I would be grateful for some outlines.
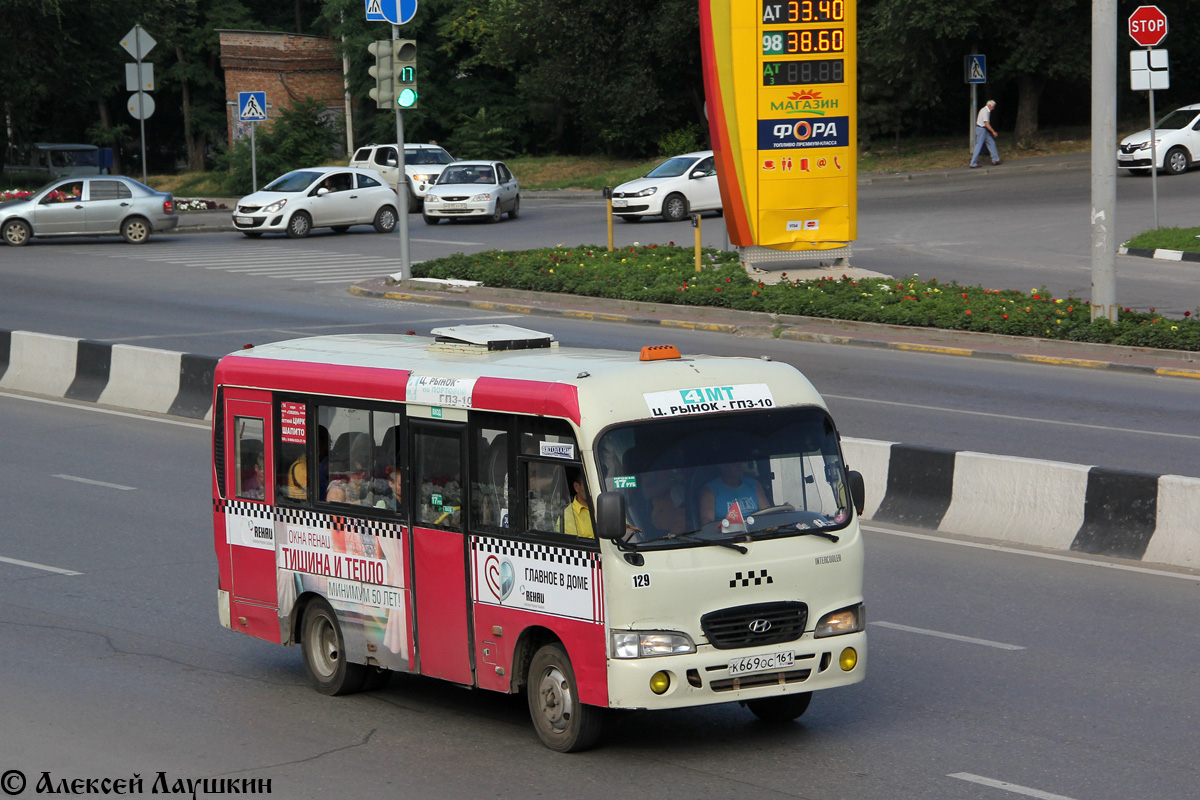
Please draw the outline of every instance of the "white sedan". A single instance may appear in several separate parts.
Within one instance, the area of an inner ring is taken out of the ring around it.
[[[518,217],[520,204],[519,183],[505,164],[498,161],[463,161],[447,166],[438,178],[437,183],[426,193],[422,218],[427,224],[435,225],[443,218],[481,218],[491,222],[498,222],[506,211],[511,220]]]
[[[714,159],[713,151],[701,151],[673,157],[660,164],[644,176],[616,187],[612,193],[612,207],[614,215],[631,222],[639,221],[642,217],[660,215],[668,221],[681,221],[691,213],[723,210]]]
[[[1184,173],[1200,155],[1200,103],[1181,107],[1156,122],[1154,153],[1157,157],[1157,168],[1174,175]],[[1118,166],[1129,170],[1134,173],[1148,173],[1153,165],[1149,128],[1123,138],[1118,148]]]
[[[353,225],[370,224],[380,233],[392,233],[398,222],[397,197],[394,190],[385,184],[381,175],[374,170],[339,167],[320,167],[292,171],[280,177],[261,190],[239,200],[233,213],[234,227],[249,237],[255,238],[269,232],[285,233],[292,238],[304,238],[313,228],[328,227],[341,234]]]

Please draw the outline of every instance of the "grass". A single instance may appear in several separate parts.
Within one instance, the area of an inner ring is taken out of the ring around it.
[[[1126,247],[1141,249],[1161,249],[1194,252],[1200,252],[1200,227],[1184,228],[1173,227],[1147,231],[1134,237],[1126,243]]]

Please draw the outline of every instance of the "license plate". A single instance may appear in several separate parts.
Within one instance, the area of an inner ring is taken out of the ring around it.
[[[613,199],[612,204],[613,208],[624,208],[628,206],[628,199]]]
[[[730,676],[759,672],[776,670],[786,667],[794,666],[795,660],[794,650],[732,659],[728,666],[728,672]]]
[[[447,203],[442,206],[443,209],[450,210],[468,210],[468,204],[464,203]]]
[[[236,218],[237,223],[243,225],[252,225],[255,220],[251,217],[240,216]]]

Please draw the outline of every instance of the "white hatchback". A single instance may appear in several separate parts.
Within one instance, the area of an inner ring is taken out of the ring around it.
[[[660,164],[644,176],[616,187],[612,193],[613,214],[631,222],[639,221],[643,217],[660,215],[669,222],[683,220],[691,213],[706,211],[723,211],[713,151],[701,151],[673,157]]]
[[[436,225],[441,219],[480,218],[497,223],[506,211],[510,219],[516,219],[519,213],[520,199],[519,183],[505,164],[498,161],[461,161],[447,167],[440,176],[436,185],[429,190],[425,198],[423,218],[427,224]]]
[[[232,215],[235,229],[254,239],[268,232],[285,233],[292,238],[304,238],[313,228],[328,227],[341,234],[354,225],[371,224],[379,233],[392,233],[398,222],[397,197],[393,189],[385,184],[381,175],[373,170],[338,167],[319,167],[292,171],[280,177],[262,189],[239,200]]]
[[[1180,174],[1186,171],[1200,154],[1200,103],[1179,108],[1158,121],[1155,128],[1157,167],[1171,174]],[[1130,169],[1133,173],[1147,173],[1152,167],[1152,154],[1149,128],[1123,138],[1118,149],[1118,167]]]

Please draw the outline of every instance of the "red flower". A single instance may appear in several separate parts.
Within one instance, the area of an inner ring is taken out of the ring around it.
[[[1008,315],[1007,314],[1003,314],[1002,317],[1004,319],[1008,319]]]
[[[969,309],[967,309],[965,313],[967,314],[965,315],[972,315],[972,311]]]
[[[1190,317],[1191,314],[1190,311],[1185,311],[1184,313],[1184,317]]]

